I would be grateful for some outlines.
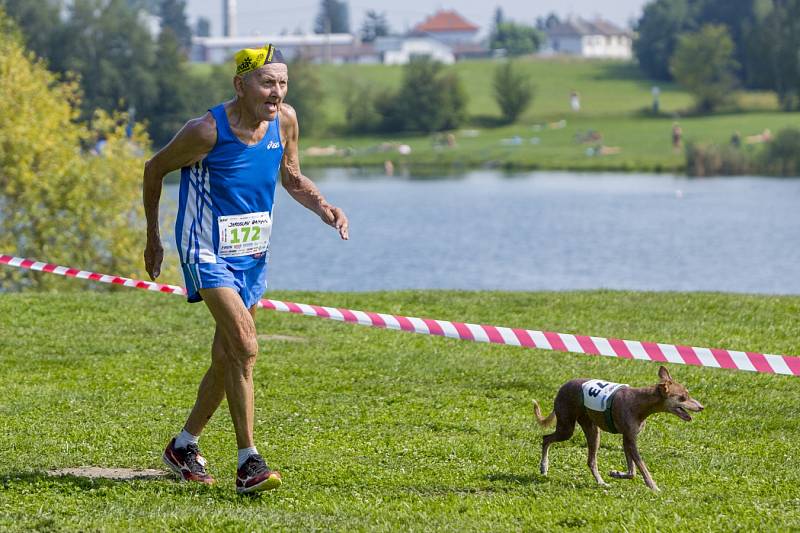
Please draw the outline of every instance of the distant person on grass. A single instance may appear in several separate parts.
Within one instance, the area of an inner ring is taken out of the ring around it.
[[[261,49],[243,49],[236,53],[235,98],[216,106],[202,117],[189,120],[176,136],[145,165],[143,180],[143,199],[147,222],[147,240],[144,256],[146,269],[152,280],[159,276],[163,253],[158,222],[158,208],[164,175],[180,167],[181,171],[179,207],[175,231],[189,303],[204,300],[217,325],[211,351],[211,365],[200,383],[197,400],[181,432],[168,445],[163,456],[165,463],[184,479],[209,484],[214,482],[198,449],[198,438],[223,398],[227,397],[238,446],[237,493],[277,488],[281,483],[280,473],[269,468],[254,446],[254,399],[253,370],[258,349],[254,319],[256,306],[266,287],[268,246],[271,229],[274,195],[279,172],[282,185],[295,200],[317,214],[323,221],[337,229],[340,237],[348,240],[348,220],[343,210],[328,204],[313,182],[301,174],[298,151],[299,127],[294,109],[282,101],[287,93],[288,71],[280,52],[270,44]]]

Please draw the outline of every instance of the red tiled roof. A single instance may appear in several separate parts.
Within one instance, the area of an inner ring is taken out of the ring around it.
[[[433,15],[428,17],[422,22],[413,28],[412,33],[427,32],[470,31],[478,31],[480,28],[466,20],[461,15],[454,11],[441,10]]]

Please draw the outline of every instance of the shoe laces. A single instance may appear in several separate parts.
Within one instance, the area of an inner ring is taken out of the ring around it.
[[[186,448],[185,458],[184,461],[187,467],[194,473],[205,473],[204,463],[205,463],[199,451],[199,447],[195,444],[189,444]]]
[[[258,454],[252,454],[247,460],[243,466],[245,473],[249,476],[254,476],[269,471],[269,469],[262,457]]]

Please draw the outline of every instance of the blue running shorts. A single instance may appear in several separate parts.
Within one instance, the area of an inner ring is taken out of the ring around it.
[[[194,263],[190,264],[182,263],[182,269],[189,303],[195,303],[203,300],[198,290],[223,287],[233,288],[240,296],[244,304],[248,309],[259,301],[266,290],[268,264],[264,261],[260,261],[254,267],[244,270],[236,270],[225,262],[215,263]]]

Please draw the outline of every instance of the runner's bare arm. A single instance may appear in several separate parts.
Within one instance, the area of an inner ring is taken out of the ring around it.
[[[216,124],[211,114],[207,112],[205,116],[188,121],[169,143],[145,163],[143,177],[143,202],[147,225],[147,242],[144,253],[145,267],[152,280],[158,277],[163,256],[163,249],[160,237],[158,218],[159,204],[162,188],[163,179],[169,172],[192,164],[203,159],[216,143]]]
[[[349,239],[349,222],[343,210],[328,203],[314,183],[301,173],[299,161],[299,128],[296,114],[293,108],[283,102],[280,113],[282,138],[285,142],[283,158],[281,164],[281,183],[290,195],[299,203],[317,214],[327,224],[337,229],[341,238],[345,240]]]

